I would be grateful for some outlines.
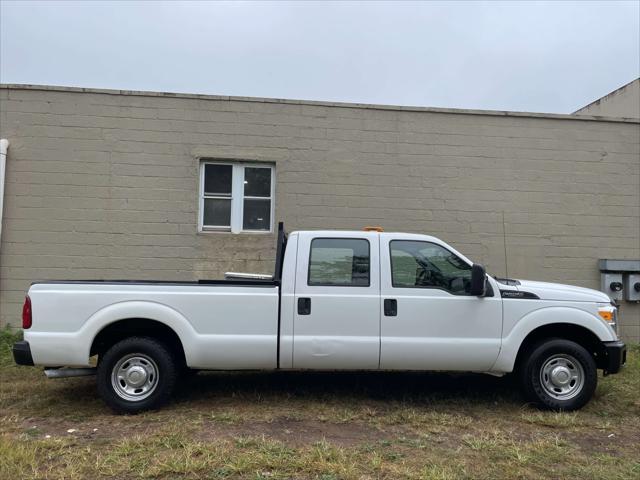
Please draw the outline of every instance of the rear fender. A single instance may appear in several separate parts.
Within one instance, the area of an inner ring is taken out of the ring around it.
[[[172,329],[180,339],[187,359],[191,357],[189,347],[193,343],[196,333],[192,326],[182,314],[170,307],[160,303],[144,301],[127,301],[112,304],[93,314],[85,323],[78,333],[82,338],[84,353],[88,359],[90,353],[90,348],[99,332],[112,323],[122,320],[134,318],[153,320],[161,323]]]

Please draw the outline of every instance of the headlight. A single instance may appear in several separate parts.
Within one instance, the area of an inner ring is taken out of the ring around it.
[[[617,308],[614,306],[607,306],[598,308],[598,314],[601,318],[604,321],[611,326],[617,335]]]

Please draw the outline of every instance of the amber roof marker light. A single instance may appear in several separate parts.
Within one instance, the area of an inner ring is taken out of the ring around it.
[[[366,226],[361,230],[368,232],[384,232],[384,230],[382,227],[378,226]]]

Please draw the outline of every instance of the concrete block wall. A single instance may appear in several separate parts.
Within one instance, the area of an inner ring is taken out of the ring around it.
[[[591,115],[625,117],[629,118],[640,119],[640,77],[621,87],[574,112],[577,115]]]
[[[99,278],[176,279],[220,278],[226,270],[268,272],[273,269],[275,234],[197,233],[198,173],[200,157],[268,162],[276,165],[276,219],[285,221],[288,230],[323,228],[357,229],[372,224],[391,230],[428,233],[442,238],[495,274],[599,288],[598,258],[640,258],[640,125],[637,121],[573,116],[375,106],[44,87],[4,86],[0,88],[0,137],[10,139],[0,257],[0,324],[18,325],[23,296],[31,280]],[[640,340],[640,306],[626,303],[622,307],[621,335],[632,341]]]

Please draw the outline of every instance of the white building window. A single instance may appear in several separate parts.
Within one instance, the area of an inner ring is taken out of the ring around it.
[[[234,163],[206,161],[201,163],[200,178],[199,231],[224,231],[236,233],[245,232],[271,232],[273,224],[274,200],[274,167],[270,165],[259,165],[244,163]]]

